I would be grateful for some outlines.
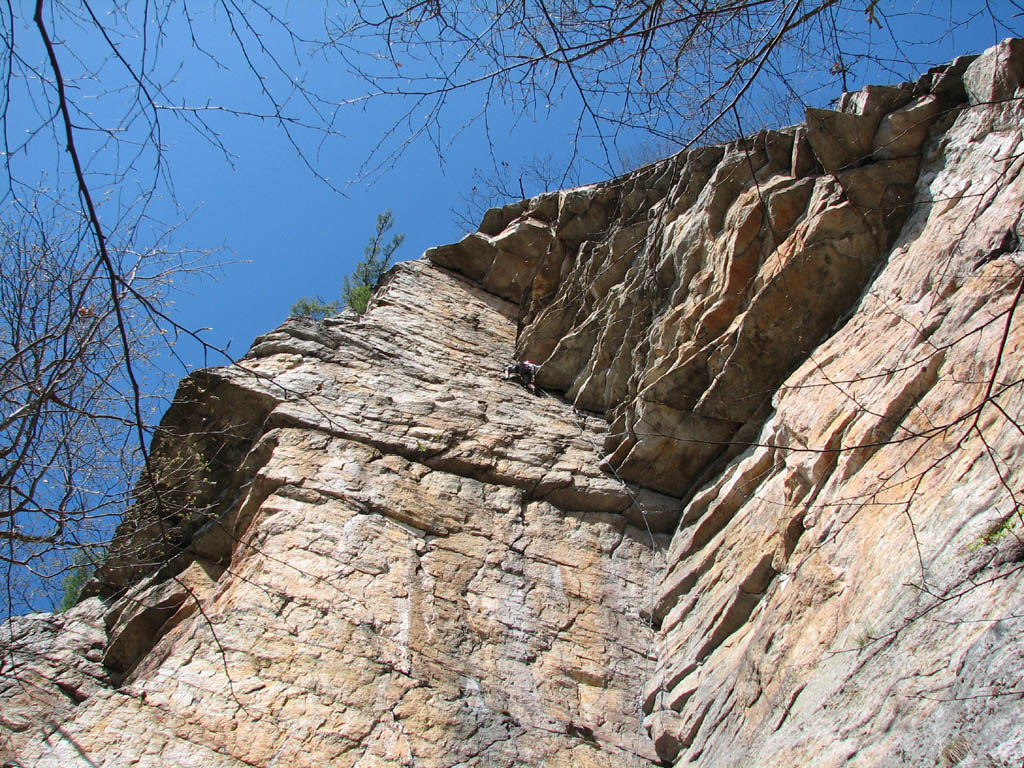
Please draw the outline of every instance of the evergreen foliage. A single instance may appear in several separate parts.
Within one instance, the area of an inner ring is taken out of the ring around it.
[[[318,296],[315,297],[304,297],[299,299],[291,308],[290,313],[293,316],[310,318],[320,322],[326,317],[340,313],[341,305],[338,301],[328,301]]]
[[[404,233],[394,234],[389,241],[385,241],[387,234],[394,225],[394,217],[390,209],[378,215],[374,234],[370,238],[364,252],[364,259],[358,262],[352,273],[344,277],[340,301],[327,301],[319,297],[303,297],[292,306],[291,315],[310,318],[319,322],[328,316],[337,314],[343,306],[350,308],[359,314],[365,313],[374,288],[390,267],[395,253],[404,240]]]
[[[68,570],[61,584],[62,595],[58,610],[62,612],[70,609],[77,603],[82,590],[89,577],[99,561],[103,558],[106,548],[98,545],[92,546],[87,545],[75,551]]]
[[[346,275],[343,282],[342,299],[346,306],[361,314],[365,312],[374,287],[391,266],[393,256],[404,240],[404,233],[395,234],[385,244],[385,237],[394,224],[393,212],[389,209],[378,215],[374,234],[369,240],[364,253],[364,259],[358,263],[351,275]]]

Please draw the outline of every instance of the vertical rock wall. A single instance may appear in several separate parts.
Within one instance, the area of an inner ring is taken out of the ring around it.
[[[184,384],[157,451],[175,477],[129,516],[89,598],[67,616],[15,619],[4,662],[5,687],[2,756],[25,765],[668,765],[735,766],[1019,765],[1024,756],[1022,473],[1024,344],[1020,317],[1024,43],[1011,42],[933,70],[916,82],[845,94],[836,111],[808,110],[806,124],[680,155],[603,184],[547,195],[488,212],[478,232],[395,269],[362,319],[346,315],[319,325],[291,322],[260,339],[238,367],[200,372]],[[542,363],[537,397],[499,375],[512,354]]]
[[[239,367],[201,372],[184,384],[157,455],[181,456],[181,440],[191,441],[206,485],[191,484],[194,516],[136,511],[122,527],[111,558],[78,611],[90,611],[107,633],[90,671],[105,670],[115,686],[81,688],[81,702],[39,722],[35,695],[12,693],[5,703],[8,757],[24,765],[311,765],[623,765],[648,764],[654,749],[639,720],[640,691],[651,670],[653,634],[640,609],[651,604],[668,539],[644,526],[634,496],[648,509],[670,508],[673,500],[623,485],[598,469],[604,424],[551,397],[536,397],[500,375],[515,341],[515,306],[422,260],[398,266],[363,319],[347,315],[320,326],[294,321],[259,339]],[[210,465],[240,447],[245,451],[231,473]]]
[[[954,765],[1017,765],[1024,756],[1020,672],[1024,531],[1021,518],[1021,324],[1022,91],[1024,43],[1010,40],[978,57],[964,57],[913,82],[845,94],[837,111],[808,110],[806,124],[722,146],[696,149],[609,183],[539,198],[493,215],[479,234],[428,255],[521,302],[518,353],[543,364],[539,381],[609,419],[605,465],[618,476],[683,498],[653,617],[659,631],[657,671],[645,689],[644,710],[661,758],[676,765]],[[515,258],[536,276],[530,285],[503,280]]]

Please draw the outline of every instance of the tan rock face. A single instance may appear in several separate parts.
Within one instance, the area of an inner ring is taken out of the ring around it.
[[[3,625],[4,654],[0,659],[0,701],[4,702],[0,715],[0,733],[4,734],[0,747],[0,758],[7,764],[18,758],[20,745],[52,733],[74,714],[77,705],[108,689],[112,682],[110,672],[101,664],[107,639],[102,622],[102,607],[95,598],[84,602],[62,614],[35,614],[11,619]]]
[[[488,212],[479,232],[393,270],[364,317],[342,316],[317,325],[292,321],[259,339],[238,367],[199,372],[183,385],[156,449],[164,485],[130,514],[89,599],[65,616],[17,618],[5,631],[4,758],[26,765],[76,765],[775,766],[1020,765],[1024,752],[1022,464],[1024,437],[1021,216],[1024,199],[1020,43],[1012,41],[904,84],[845,95],[836,112],[811,111],[807,125],[686,153],[608,183],[543,196]],[[500,376],[512,354],[541,363],[538,397]],[[15,684],[31,675],[36,695]]]
[[[232,478],[213,472],[205,518],[178,523],[179,551],[165,568],[140,578],[123,598],[110,597],[100,644],[106,669],[122,675],[119,687],[94,690],[47,741],[30,725],[16,732],[18,759],[37,765],[118,765],[137,760],[149,765],[629,765],[655,756],[647,733],[640,728],[640,691],[651,670],[653,631],[641,611],[650,604],[668,538],[649,532],[634,499],[643,499],[645,512],[672,510],[677,501],[624,485],[598,468],[604,424],[551,396],[537,397],[500,376],[515,343],[515,306],[425,261],[398,266],[365,318],[341,318],[319,327],[294,321],[258,340],[240,368],[202,372],[184,387],[169,424],[180,434],[199,433],[204,425],[244,420],[226,392],[248,390],[248,413],[261,413],[256,436]],[[125,525],[101,595],[125,582],[123,563],[141,546],[152,553],[152,525],[141,512]],[[219,411],[189,405],[216,399]]]

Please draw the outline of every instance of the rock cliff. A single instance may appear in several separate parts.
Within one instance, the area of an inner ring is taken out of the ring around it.
[[[143,484],[84,600],[67,614],[20,617],[3,628],[0,760],[19,766],[471,766],[736,766],[1019,765],[1024,755],[1024,533],[1020,505],[1024,440],[1021,214],[1024,197],[1024,41],[1009,41],[905,83],[845,94],[835,110],[808,110],[805,124],[689,151],[602,184],[545,195],[488,212],[478,232],[392,269],[363,317],[346,314],[319,324],[295,320],[260,338],[237,366],[199,371],[184,382],[153,447],[157,483]],[[512,357],[541,363],[536,396],[501,374]]]

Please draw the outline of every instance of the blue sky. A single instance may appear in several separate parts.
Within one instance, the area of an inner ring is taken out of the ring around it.
[[[164,120],[166,158],[172,170],[177,211],[166,205],[166,220],[189,213],[174,235],[177,244],[200,249],[217,249],[209,261],[222,264],[205,277],[189,280],[176,300],[176,320],[190,328],[209,328],[204,337],[240,356],[256,336],[279,325],[296,299],[307,294],[336,299],[344,275],[352,270],[373,230],[377,214],[389,208],[394,212],[395,230],[406,234],[398,259],[417,258],[429,247],[459,239],[464,233],[455,223],[453,209],[466,210],[465,198],[478,173],[488,174],[505,157],[517,162],[536,155],[566,161],[573,151],[576,111],[555,106],[522,116],[511,111],[486,125],[481,122],[463,130],[460,120],[478,110],[479,93],[467,92],[450,96],[447,106],[451,119],[432,140],[423,135],[368,179],[359,178],[383,131],[397,121],[409,107],[409,102],[381,99],[343,109],[335,125],[341,135],[328,137],[320,147],[316,134],[307,133],[306,151],[315,150],[315,173],[298,155],[295,149],[272,123],[243,117],[221,117],[215,125],[233,156],[229,161],[219,149],[190,130]],[[233,71],[185,67],[176,85],[189,95],[204,94],[212,74],[227,104],[258,100],[251,75],[234,56]],[[366,92],[366,87],[330,63],[312,61],[302,74],[319,86],[336,75],[339,82],[326,90],[350,99]],[[607,176],[597,163],[581,163],[583,180],[592,181]],[[183,345],[184,357],[195,367],[205,363],[198,348]],[[643,137],[623,138],[623,148],[642,144]],[[425,121],[425,107],[410,122]],[[181,53],[187,59],[195,55],[186,46]]]
[[[362,255],[378,213],[391,208],[398,231],[407,234],[398,258],[417,258],[426,248],[461,238],[451,209],[464,208],[468,190],[497,163],[506,162],[514,169],[531,156],[550,157],[556,167],[565,168],[576,153],[574,180],[593,182],[618,171],[616,152],[649,154],[673,146],[637,131],[620,130],[613,145],[602,147],[589,121],[577,136],[580,105],[570,84],[564,80],[524,106],[515,88],[496,93],[485,111],[486,83],[447,95],[438,120],[430,116],[437,102],[381,97],[364,100],[376,87],[408,84],[404,76],[434,76],[440,71],[431,59],[405,56],[403,68],[391,65],[380,39],[337,36],[338,46],[292,45],[259,4],[242,0],[206,0],[188,3],[190,27],[178,3],[127,4],[93,0],[91,7],[67,3],[76,13],[56,14],[49,21],[77,109],[80,149],[88,160],[94,192],[124,202],[143,190],[156,189],[146,213],[176,227],[171,246],[213,251],[209,275],[179,282],[174,318],[183,326],[199,330],[214,345],[241,356],[256,336],[280,324],[294,301],[307,294],[336,298],[343,277]],[[903,0],[882,0],[877,6],[892,26],[881,30],[868,22],[857,0],[836,23],[849,26],[851,59],[868,43],[884,55],[882,63],[858,62],[850,73],[849,87],[898,79],[886,69],[885,55],[907,46],[903,36],[929,40],[967,10],[962,0],[921,0],[906,20]],[[38,96],[38,72],[46,73],[45,57],[28,14],[34,4],[24,0],[14,5],[19,53],[38,70],[27,69],[11,83],[7,130],[16,140],[50,115]],[[58,125],[54,122],[8,158],[22,184],[67,184],[71,175]],[[304,1],[269,4],[303,41],[315,39],[333,26],[332,14],[351,13],[352,4]],[[914,49],[915,58],[936,63],[989,46],[1007,33],[982,19],[929,47]],[[824,106],[841,91],[839,78],[801,62],[783,60],[789,82]],[[161,105],[159,174],[148,135],[150,110],[136,102],[130,79],[110,49],[113,44],[123,59],[151,76],[149,96]],[[329,122],[330,135],[317,128],[293,128],[289,138],[273,120],[218,111],[222,107],[263,115],[273,111],[259,88],[264,82],[284,112],[308,123]],[[358,180],[365,168],[408,140],[407,146],[368,179]],[[219,362],[184,344],[178,351],[191,367]],[[106,42],[80,8],[93,8],[110,40]],[[183,121],[198,116],[207,122],[199,134]],[[364,66],[380,79],[359,79],[352,66]],[[1011,0],[996,0],[1007,18],[1015,18]],[[305,104],[297,84],[323,99]],[[231,35],[238,29],[247,45],[244,54]],[[110,202],[101,215],[114,217],[119,207]],[[471,63],[460,62],[460,73],[472,75]],[[769,98],[761,104],[762,115],[775,106]],[[169,108],[198,107],[195,115]],[[550,68],[539,70],[538,79],[550,78]],[[744,130],[757,129],[756,113]],[[262,36],[245,33],[247,23]],[[799,119],[799,109],[782,117]],[[141,23],[144,8],[152,17]]]
[[[504,111],[492,108],[487,126],[480,122],[462,130],[462,121],[479,109],[480,90],[455,94],[449,101],[436,146],[422,136],[374,179],[350,184],[385,129],[410,106],[408,102],[383,99],[341,110],[336,125],[343,136],[330,137],[317,152],[315,168],[342,191],[335,191],[316,178],[274,126],[247,118],[225,118],[217,125],[235,158],[230,165],[212,145],[187,131],[176,131],[169,155],[179,206],[196,212],[178,230],[178,242],[199,248],[224,248],[212,260],[234,261],[213,273],[215,277],[191,281],[187,293],[177,298],[178,321],[191,328],[209,327],[206,337],[218,346],[228,345],[235,355],[245,352],[254,337],[277,326],[297,298],[311,294],[335,299],[342,279],[360,257],[378,213],[389,208],[394,212],[397,230],[407,234],[399,258],[417,258],[426,248],[458,239],[463,234],[453,222],[452,208],[462,207],[476,168],[486,172],[503,159],[515,165],[531,155],[551,156],[556,162],[566,162],[573,149],[577,110],[570,93],[523,116],[510,103]],[[180,90],[194,97],[208,90],[227,101],[253,87],[251,75],[227,49],[218,54],[233,70],[195,68],[194,51],[186,47],[181,50],[182,60],[194,59],[181,73]],[[366,85],[346,75],[337,61],[305,61],[302,74],[316,88],[334,79],[326,90],[342,99],[366,93]],[[980,24],[931,51],[933,62],[946,61],[954,54],[980,50],[1001,37],[1001,31]],[[594,141],[583,141],[582,182],[604,178],[604,159]],[[619,143],[627,152],[647,142],[642,135],[623,133]],[[415,114],[399,131],[420,127],[426,116]],[[203,365],[201,355],[185,349],[185,355],[191,365]],[[875,83],[893,79],[879,70],[868,75]],[[299,17],[300,23],[319,24],[318,16]],[[837,97],[838,85],[829,85],[824,92]],[[215,88],[207,77],[216,74]]]

